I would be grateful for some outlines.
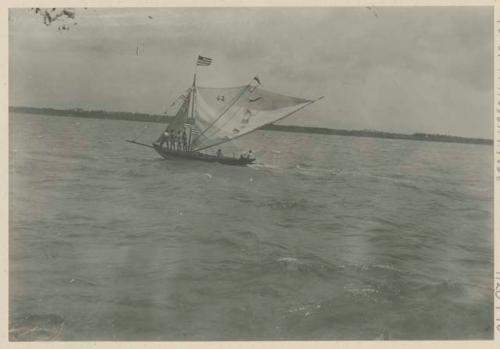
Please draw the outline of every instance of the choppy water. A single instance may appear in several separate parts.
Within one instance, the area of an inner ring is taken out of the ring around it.
[[[151,150],[126,143],[122,140],[141,133],[143,141],[156,138],[163,126],[133,122],[10,114],[10,340],[202,340],[319,339],[453,339],[492,338],[492,219],[492,147],[484,146],[259,131],[243,139],[238,146],[256,150],[260,163],[250,169],[180,160],[164,161]]]

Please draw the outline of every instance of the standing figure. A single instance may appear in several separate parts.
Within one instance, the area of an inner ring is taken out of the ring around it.
[[[182,137],[182,143],[183,149],[184,151],[188,151],[187,142],[187,135],[185,130],[183,130]]]
[[[169,133],[167,129],[163,132],[162,139],[160,143],[160,145],[162,148],[165,143],[166,148],[168,148],[169,138]]]
[[[167,145],[167,149],[170,150],[172,149],[172,141],[173,131],[171,128],[169,131],[168,129],[168,133],[169,137],[168,135]]]
[[[177,133],[176,137],[177,143],[177,150],[180,151],[182,150],[182,136],[180,130]]]
[[[175,151],[175,134],[174,130],[171,130],[170,135],[170,139],[169,150],[174,151]]]
[[[168,147],[168,142],[169,134],[167,128],[160,136],[156,141],[155,143],[159,145],[161,148],[166,143]]]

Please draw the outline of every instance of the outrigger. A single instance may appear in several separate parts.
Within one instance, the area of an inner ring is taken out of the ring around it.
[[[225,157],[219,148],[216,155],[212,155],[202,152],[248,134],[268,124],[274,123],[291,115],[323,98],[311,100],[282,95],[263,89],[258,77],[254,77],[249,84],[241,86],[224,88],[197,86],[195,72],[192,86],[174,101],[171,106],[171,121],[157,140],[150,145],[132,140],[126,140],[131,143],[152,148],[164,158],[169,159],[179,158],[209,162],[215,162],[227,165],[244,166],[255,162],[256,158],[248,154],[238,157]],[[206,66],[211,64],[212,60],[206,57],[198,56],[197,66]]]

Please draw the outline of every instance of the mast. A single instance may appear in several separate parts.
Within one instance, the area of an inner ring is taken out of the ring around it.
[[[196,72],[194,75],[192,87],[190,96],[191,98],[190,104],[191,112],[189,118],[190,129],[189,133],[188,144],[188,151],[191,151],[191,146],[192,132],[194,124],[194,112],[195,104],[196,84]]]

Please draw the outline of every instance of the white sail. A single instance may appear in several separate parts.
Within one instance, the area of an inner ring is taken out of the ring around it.
[[[196,87],[196,104],[194,116],[195,124],[198,135],[192,137],[192,150],[200,150],[224,143],[253,131],[258,128],[281,119],[312,103],[314,101],[282,95],[265,90],[258,86],[246,85],[232,88],[218,88]]]
[[[170,134],[178,135],[186,132],[188,139],[188,148],[192,151],[198,151],[227,142],[251,132],[263,126],[277,121],[294,113],[315,101],[278,94],[266,90],[255,84],[224,88],[198,87],[195,79],[191,88],[185,91],[172,106],[176,112],[172,121],[166,126]]]

